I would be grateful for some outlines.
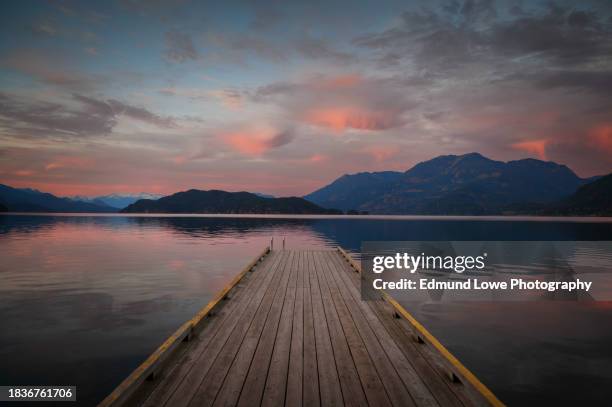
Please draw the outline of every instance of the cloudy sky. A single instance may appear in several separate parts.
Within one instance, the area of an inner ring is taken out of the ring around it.
[[[502,161],[530,157],[565,163],[583,177],[612,172],[612,1],[564,2],[451,0],[439,2],[277,1],[168,2],[162,1],[47,2],[4,1],[0,18],[0,182],[19,187],[31,187],[61,195],[95,195],[116,192],[170,193],[190,188],[258,191],[278,195],[304,195],[345,173],[380,170],[406,170],[416,163],[443,154],[460,154],[475,151]]]

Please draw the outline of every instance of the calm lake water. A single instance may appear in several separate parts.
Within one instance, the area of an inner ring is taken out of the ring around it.
[[[612,240],[612,220],[582,221],[452,218],[406,218],[236,217],[211,217],[3,215],[0,221],[0,385],[77,385],[78,405],[95,405],[179,326],[210,300],[233,276],[274,238],[277,246],[284,237],[288,248],[319,248],[340,245],[358,255],[362,240]],[[464,303],[404,302],[405,306],[467,366],[507,404],[522,405],[529,401],[542,405],[576,404],[608,405],[612,396],[612,302],[547,301],[494,303],[476,302]]]

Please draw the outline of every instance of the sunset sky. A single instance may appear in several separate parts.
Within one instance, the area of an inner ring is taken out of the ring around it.
[[[0,16],[0,183],[18,187],[32,187],[59,195],[94,195],[131,192],[170,193],[191,188],[258,191],[281,196],[307,194],[343,174],[362,171],[403,170],[438,155],[477,151],[493,159],[506,160],[534,157],[566,164],[582,177],[612,172],[612,1],[606,0],[586,2],[402,1],[246,1],[125,1],[93,2],[5,1]]]

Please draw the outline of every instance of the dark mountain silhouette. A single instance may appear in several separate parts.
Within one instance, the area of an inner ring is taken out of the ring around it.
[[[610,214],[611,175],[584,179],[579,177],[568,167],[552,162],[530,159],[502,162],[489,159],[477,153],[458,156],[454,155],[441,156],[418,164],[405,172],[383,171],[344,175],[328,185],[304,197],[276,198],[248,192],[203,191],[194,189],[157,199],[140,199],[121,211],[127,213],[207,213],[320,214],[338,214],[341,210],[347,213],[466,215],[519,214],[549,215],[601,215]],[[113,212],[117,210],[97,198],[86,202],[73,198],[63,198],[31,189],[19,189],[0,184],[0,212],[4,210],[20,212]]]
[[[582,186],[572,195],[551,208],[547,208],[544,212],[548,214],[572,216],[577,215],[604,216],[612,216],[612,174],[608,174],[592,182]]]
[[[340,212],[332,209],[325,209],[302,198],[295,197],[283,198],[264,198],[250,192],[229,192],[218,190],[205,191],[192,189],[187,191],[181,192],[155,200],[142,199],[125,208],[120,212],[127,213],[208,213],[231,214],[336,214]]]
[[[5,205],[0,202],[0,212],[7,212],[8,210],[8,209]]]
[[[343,210],[352,209],[382,214],[428,214],[473,215],[500,214],[517,203],[539,205],[559,201],[576,191],[578,187],[592,180],[580,178],[565,165],[533,159],[528,159],[506,162],[492,160],[477,153],[471,153],[462,156],[451,155],[441,156],[418,164],[404,173],[394,172],[363,173],[342,176],[331,184],[303,197],[323,207],[332,206]]]
[[[67,198],[60,198],[50,194],[31,189],[18,189],[6,185],[0,184],[0,200],[11,212],[116,212],[116,209],[103,205],[72,200]]]
[[[375,200],[388,191],[389,187],[399,181],[404,173],[391,171],[384,171],[382,172],[365,172],[354,174],[345,174],[330,184],[307,195],[304,198],[323,207],[333,207],[344,211],[359,208],[371,201]]]

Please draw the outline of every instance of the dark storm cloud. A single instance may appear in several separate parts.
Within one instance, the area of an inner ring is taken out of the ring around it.
[[[72,110],[58,103],[31,101],[24,101],[7,94],[0,93],[0,126],[8,130],[13,135],[22,135],[26,137],[51,137],[90,136],[110,133],[116,123],[114,115],[91,111]]]
[[[498,23],[491,28],[490,37],[485,38],[486,43],[498,53],[513,55],[537,54],[541,57],[554,59],[553,63],[564,65],[575,65],[608,58],[612,49],[612,31],[609,23],[602,21],[593,12],[578,11],[551,6],[547,14],[522,17],[506,23]]]
[[[163,118],[143,108],[130,105],[113,99],[104,101],[74,94],[73,99],[80,103],[80,110],[58,103],[24,100],[5,93],[0,93],[0,127],[6,130],[5,134],[15,137],[44,137],[55,138],[90,137],[109,134],[117,123],[117,118],[122,115],[158,126],[166,128],[176,126],[172,118]]]
[[[168,128],[176,126],[173,119],[168,117],[162,117],[144,108],[131,105],[114,99],[104,100],[99,100],[76,94],[72,97],[87,106],[87,110],[95,114],[111,116],[112,117],[123,115],[138,120],[159,126]]]
[[[198,53],[195,48],[192,39],[190,35],[174,30],[172,30],[165,33],[165,42],[166,46],[165,55],[166,59],[172,62],[181,63],[190,60],[196,60],[198,57]]]
[[[467,1],[462,3],[454,2],[442,10],[427,10],[404,12],[401,16],[401,22],[390,29],[357,37],[353,44],[382,52],[381,58],[399,57],[414,59],[418,66],[428,69],[439,69],[459,66],[472,61],[489,62],[509,57],[529,56],[543,62],[564,66],[573,66],[590,62],[607,61],[612,50],[612,25],[606,16],[598,16],[595,12],[549,5],[544,12],[529,12],[522,11],[512,18],[500,18],[492,1]]]
[[[612,85],[612,71],[597,71],[575,70],[554,70],[551,72],[547,71],[531,74],[533,75],[520,75],[516,78],[531,82],[541,89],[545,89],[566,88],[570,90],[580,89],[590,92],[609,96]]]

